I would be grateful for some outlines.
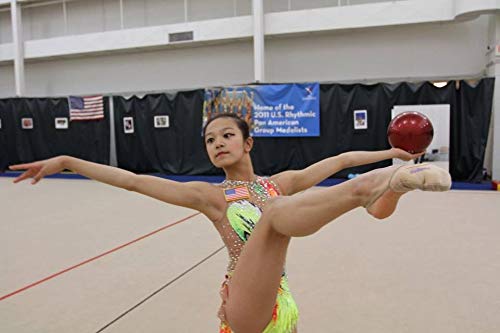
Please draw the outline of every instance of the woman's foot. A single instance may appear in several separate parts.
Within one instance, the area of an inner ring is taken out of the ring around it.
[[[389,183],[389,188],[395,192],[406,192],[418,189],[425,191],[448,191],[451,187],[451,175],[444,169],[428,163],[422,163],[424,164],[410,165],[406,165],[397,169],[393,175]]]

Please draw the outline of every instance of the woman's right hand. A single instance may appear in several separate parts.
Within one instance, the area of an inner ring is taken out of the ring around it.
[[[9,166],[10,170],[18,171],[19,170],[27,170],[24,172],[14,180],[14,183],[17,183],[29,178],[32,178],[31,184],[35,184],[39,182],[43,177],[54,174],[58,173],[64,170],[63,162],[64,160],[64,156],[58,156],[50,159],[28,163]]]
[[[425,151],[420,153],[417,153],[413,154],[403,150],[399,148],[391,148],[390,151],[392,152],[393,156],[393,158],[397,158],[403,160],[403,161],[407,161],[414,160],[425,154]]]

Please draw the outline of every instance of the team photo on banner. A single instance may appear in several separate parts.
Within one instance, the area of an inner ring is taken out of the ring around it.
[[[296,84],[254,85],[222,88],[206,89],[203,110],[203,125],[211,118],[218,113],[235,113],[250,125],[251,135],[255,137],[312,137],[320,135],[320,114],[319,83],[302,83]]]

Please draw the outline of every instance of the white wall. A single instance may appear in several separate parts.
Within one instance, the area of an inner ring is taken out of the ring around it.
[[[175,23],[184,22],[185,18],[184,11],[184,0],[160,1],[149,1],[123,0],[124,8],[124,24],[126,28],[137,27],[141,27],[151,25],[171,24]]]
[[[482,17],[473,21],[461,23],[415,25],[343,31],[316,36],[311,35],[292,38],[272,39],[266,43],[267,77],[269,81],[293,82],[298,81],[349,81],[360,82],[365,80],[374,81],[388,81],[470,77],[484,74],[487,62],[485,54],[488,43],[488,17]]]
[[[120,1],[112,0],[88,0],[86,1],[76,1],[67,3],[67,8],[68,34],[81,34],[94,32],[115,30],[120,29],[120,12],[116,9]]]
[[[307,35],[266,38],[266,78],[268,82],[325,81],[345,82],[418,80],[448,78],[474,77],[481,75],[486,67],[485,51],[488,43],[488,17],[484,16],[473,21],[459,23],[398,26],[373,29],[363,29]],[[76,57],[68,59],[58,58],[43,60],[31,60],[25,64],[27,96],[38,96],[95,93],[114,93],[157,90],[186,89],[208,86],[248,83],[253,81],[253,53],[251,39],[220,44],[150,51]],[[0,97],[8,97],[13,89],[0,91]]]
[[[81,0],[66,2],[67,21],[65,26],[62,3],[56,3],[40,6],[23,6],[23,18],[24,40],[30,40],[48,38],[71,34],[75,35],[96,32],[119,30],[121,26],[119,0]],[[124,28],[133,28],[181,23],[188,21],[197,21],[228,17],[251,15],[251,0],[189,0],[186,13],[184,6],[185,0],[123,0],[123,18]],[[10,41],[2,38],[2,31],[6,31],[4,37],[10,36],[10,14],[7,7],[0,8],[0,44]],[[265,7],[272,9],[271,4]],[[286,6],[283,10],[287,10]]]
[[[207,8],[208,1],[188,0],[189,19],[197,21],[184,23],[184,0],[146,0],[140,1],[124,0],[124,18],[125,30],[120,30],[119,0],[89,0],[67,2],[67,26],[64,22],[61,4],[24,8],[22,12],[26,62],[26,96],[64,95],[68,94],[140,92],[247,83],[254,81],[253,70],[252,24],[251,16],[237,16],[250,11],[251,0],[213,0]],[[394,1],[369,5],[335,7],[305,11],[297,10],[305,6],[316,7],[335,6],[339,4],[338,0],[291,1],[287,0],[266,1],[266,39],[265,46],[266,80],[270,82],[318,81],[323,82],[370,82],[478,77],[485,73],[487,60],[485,55],[490,36],[487,15],[468,21],[454,21],[455,14],[470,11],[474,14],[476,9],[463,8],[462,0],[410,1]],[[0,61],[2,65],[2,87],[11,85],[12,51],[9,11],[0,11]],[[189,30],[195,31],[195,42],[181,45],[168,45],[168,32]],[[10,97],[14,88],[0,90],[0,97]],[[198,21],[219,16],[230,17],[225,19]],[[489,8],[489,4],[481,0],[479,8]],[[376,0],[360,0],[357,2],[379,2]],[[407,24],[403,22],[428,22],[417,24]]]
[[[61,36],[65,34],[64,27],[64,21],[62,13],[62,7],[59,5],[49,5],[40,7],[21,9],[22,20],[23,38],[26,40],[46,38]]]
[[[5,12],[0,12],[0,44],[13,42],[12,41],[11,18],[11,15],[9,11],[3,11]]]
[[[250,82],[253,76],[252,42],[238,42],[225,45],[205,46],[194,48],[186,48],[96,56],[89,56],[78,58],[50,60],[38,62],[30,62],[26,64],[26,88],[28,96],[61,96],[72,94],[109,93],[154,91],[158,90],[187,89],[218,85],[226,85]],[[5,94],[0,90],[0,96]]]
[[[15,94],[15,87],[14,70],[12,66],[0,65],[0,96],[14,96]]]

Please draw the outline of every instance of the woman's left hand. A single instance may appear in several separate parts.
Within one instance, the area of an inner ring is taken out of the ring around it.
[[[396,158],[400,159],[404,161],[407,161],[416,159],[421,156],[425,154],[425,151],[420,153],[412,154],[399,148],[392,148],[391,151],[393,153],[393,157]]]

